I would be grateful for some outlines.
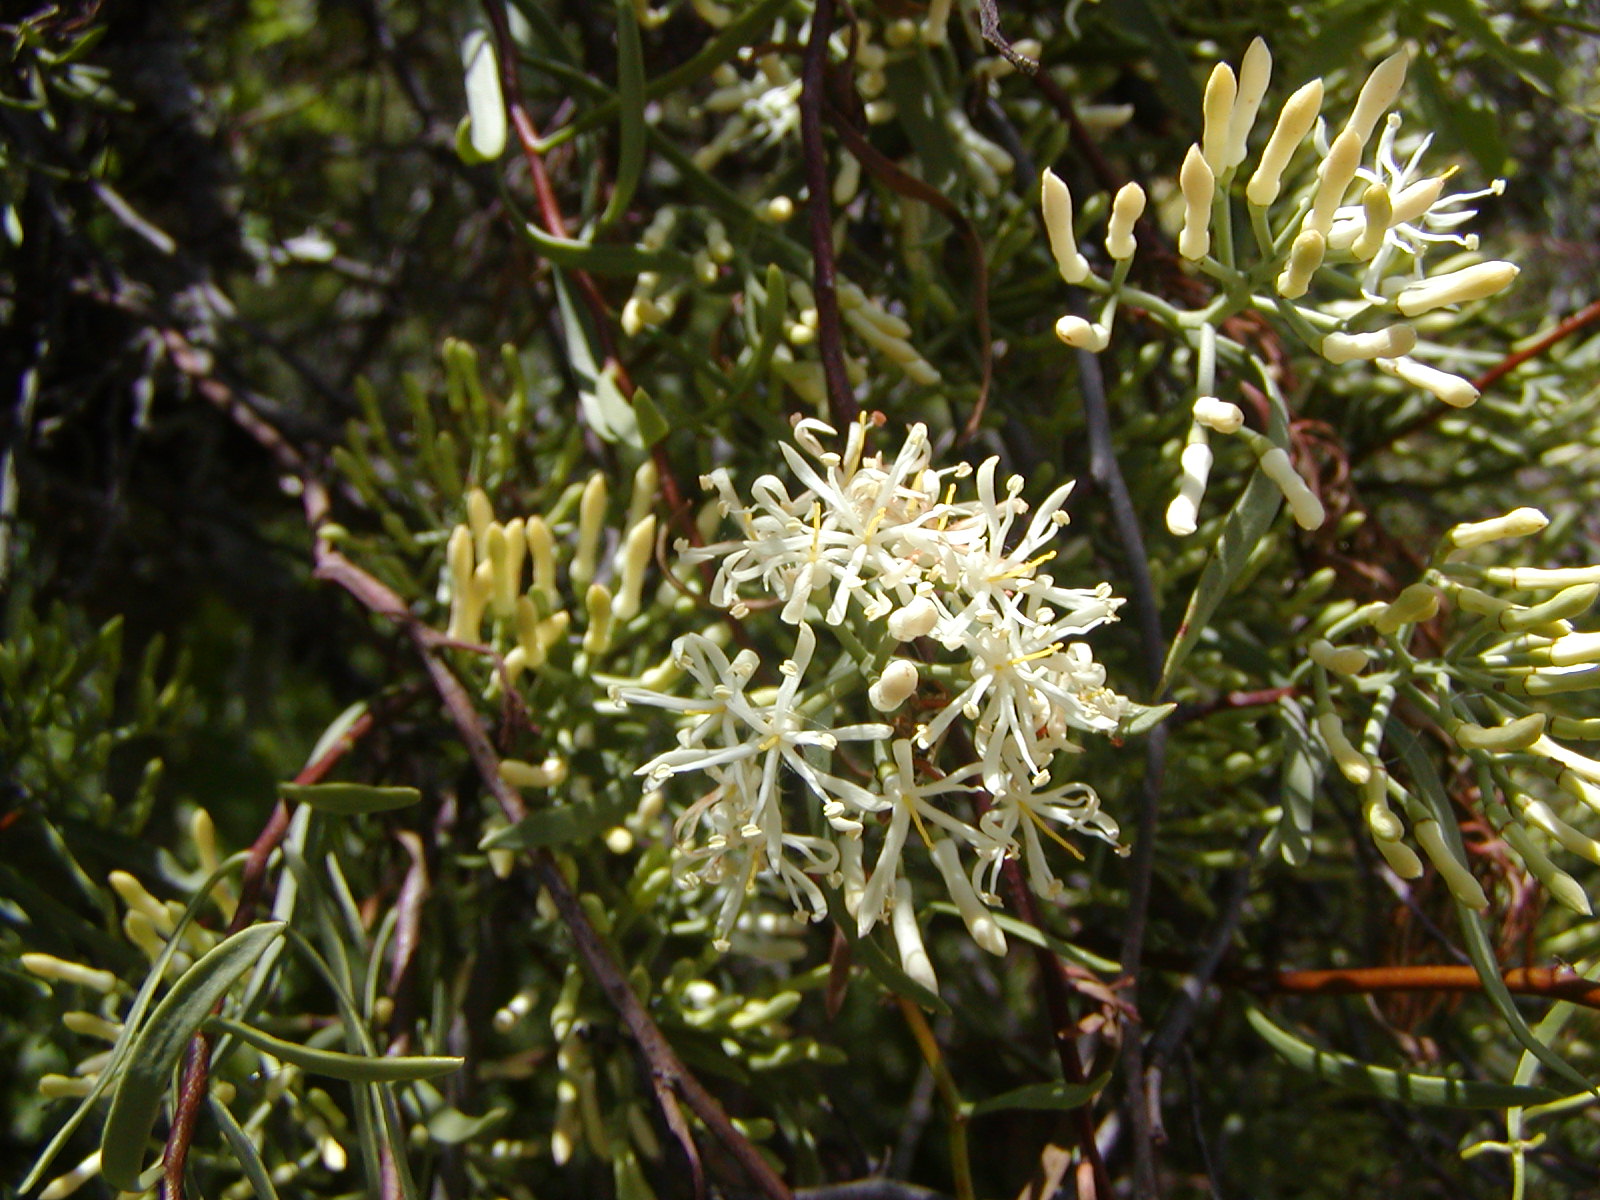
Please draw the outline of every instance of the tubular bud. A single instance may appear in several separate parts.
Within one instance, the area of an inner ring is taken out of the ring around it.
[[[1387,188],[1380,182],[1369,186],[1363,194],[1363,222],[1361,232],[1355,239],[1351,248],[1354,255],[1359,261],[1370,261],[1383,246],[1387,232],[1393,222],[1393,207]]]
[[[1343,676],[1355,676],[1365,669],[1369,661],[1369,652],[1359,647],[1336,647],[1326,640],[1319,638],[1310,643],[1308,653],[1313,661],[1324,669]]]
[[[501,778],[513,787],[522,788],[545,788],[557,786],[564,782],[568,774],[568,764],[566,760],[556,756],[549,756],[539,766],[515,759],[505,759],[501,761],[499,771]]]
[[[1056,336],[1064,343],[1075,348],[1082,349],[1097,353],[1104,350],[1109,344],[1109,329],[1098,323],[1093,323],[1074,315],[1066,315],[1057,320],[1055,327]]]
[[[1372,621],[1374,628],[1382,634],[1395,634],[1401,627],[1429,620],[1438,613],[1439,597],[1433,588],[1425,584],[1418,583],[1409,586],[1401,591],[1396,599],[1375,615]]]
[[[1519,590],[1539,591],[1561,589],[1581,584],[1600,583],[1600,565],[1568,568],[1490,568],[1484,575],[1491,582]]]
[[[1445,538],[1455,549],[1468,549],[1499,540],[1524,537],[1540,532],[1548,525],[1549,519],[1542,511],[1529,507],[1521,507],[1501,516],[1474,523],[1463,523],[1450,528]]]
[[[608,495],[608,489],[605,475],[595,471],[586,482],[579,503],[579,527],[577,548],[570,570],[570,576],[574,585],[580,587],[587,585],[594,577]]]
[[[1551,722],[1551,732],[1555,737],[1576,740],[1600,740],[1600,718],[1574,718],[1556,715]]]
[[[1384,372],[1429,393],[1442,402],[1456,408],[1464,408],[1473,404],[1479,396],[1478,390],[1466,379],[1406,357],[1390,358],[1375,359],[1377,367]]]
[[[1486,909],[1488,901],[1481,886],[1464,863],[1460,862],[1447,844],[1438,820],[1428,819],[1415,823],[1414,832],[1416,839],[1445,882],[1452,895],[1461,903],[1476,910]]]
[[[64,960],[46,953],[30,952],[21,955],[19,961],[24,970],[42,979],[79,985],[103,993],[108,993],[116,987],[117,979],[111,972]]]
[[[1304,295],[1315,272],[1321,266],[1326,250],[1326,241],[1323,234],[1314,229],[1303,229],[1294,240],[1285,266],[1276,279],[1276,288],[1280,295],[1287,299],[1296,299]]]
[[[609,588],[599,583],[591,583],[586,591],[585,601],[587,622],[582,644],[583,650],[592,657],[603,655],[609,650],[613,619],[613,597]]]
[[[1314,229],[1325,237],[1330,231],[1334,214],[1355,175],[1362,150],[1362,142],[1348,127],[1333,142],[1318,171],[1318,183],[1311,210],[1305,218],[1304,229]]]
[[[1374,843],[1393,872],[1401,878],[1409,880],[1419,878],[1423,873],[1423,864],[1414,851],[1403,841],[1374,838]]]
[[[903,970],[917,982],[931,991],[937,992],[937,980],[917,926],[910,882],[903,878],[896,880],[891,926]]]
[[[1318,714],[1315,719],[1317,729],[1340,771],[1350,783],[1360,786],[1365,784],[1373,777],[1373,765],[1346,737],[1339,716],[1331,711]]]
[[[1179,180],[1185,203],[1183,224],[1178,241],[1178,249],[1181,257],[1195,262],[1206,255],[1210,246],[1209,226],[1215,186],[1214,175],[1199,146],[1191,146],[1180,169]]]
[[[1523,795],[1513,797],[1526,820],[1556,840],[1567,850],[1593,863],[1600,864],[1600,844],[1562,820],[1542,801]]]
[[[1213,459],[1212,450],[1203,442],[1193,442],[1184,447],[1181,458],[1182,472],[1178,496],[1169,505],[1166,516],[1167,527],[1175,536],[1190,536],[1197,528],[1198,504],[1203,497]]]
[[[961,916],[975,942],[984,950],[994,955],[1003,956],[1006,952],[1006,938],[989,909],[983,905],[959,861],[959,852],[955,842],[948,838],[942,838],[932,846],[932,857]]]
[[[1326,516],[1321,503],[1293,466],[1284,450],[1275,446],[1260,457],[1260,468],[1280,489],[1295,521],[1302,529],[1311,530],[1320,528]]]
[[[476,553],[480,560],[486,557],[485,537],[490,524],[494,518],[493,508],[487,495],[482,488],[473,488],[468,493],[466,498],[468,525],[472,534]]]
[[[1238,74],[1237,92],[1229,122],[1226,152],[1221,162],[1222,168],[1231,168],[1240,164],[1245,156],[1248,138],[1271,78],[1272,62],[1270,51],[1262,38],[1255,37],[1243,56]]]
[[[656,517],[652,514],[648,514],[630,529],[624,540],[619,575],[619,590],[613,606],[613,615],[620,620],[629,620],[639,612],[645,573],[655,550]]]
[[[1404,827],[1400,820],[1388,806],[1386,796],[1389,774],[1380,766],[1374,766],[1366,783],[1362,786],[1364,818],[1372,836],[1377,842],[1397,842],[1403,837]]]
[[[1209,430],[1226,435],[1237,432],[1244,424],[1243,413],[1239,406],[1212,396],[1199,396],[1191,409],[1194,420]]]
[[[1322,80],[1318,77],[1294,92],[1284,104],[1258,165],[1246,187],[1246,196],[1250,203],[1259,206],[1268,206],[1276,200],[1281,188],[1281,177],[1295,150],[1309,132],[1319,113],[1324,91]]]
[[[1088,277],[1090,271],[1088,262],[1078,250],[1073,227],[1073,206],[1069,187],[1047,167],[1042,176],[1041,199],[1045,225],[1051,249],[1063,280],[1070,284],[1078,284]]]
[[[1488,261],[1408,285],[1396,297],[1396,307],[1405,316],[1415,316],[1441,307],[1483,299],[1505,290],[1519,274],[1519,268],[1512,263],[1501,261]]]
[[[1600,595],[1600,583],[1580,583],[1563,589],[1554,596],[1538,604],[1529,607],[1508,610],[1500,614],[1498,621],[1499,627],[1508,632],[1519,632],[1552,622],[1568,619],[1586,613]]]
[[[1203,124],[1202,143],[1202,156],[1213,175],[1219,175],[1226,169],[1230,127],[1237,94],[1237,81],[1233,71],[1226,63],[1219,62],[1213,68],[1203,94],[1202,105]]]
[[[1394,101],[1404,83],[1410,57],[1409,49],[1402,48],[1383,60],[1370,74],[1359,94],[1356,105],[1343,130],[1356,136],[1359,146],[1364,146],[1378,120]]]
[[[1542,738],[1546,727],[1545,713],[1536,712],[1491,728],[1462,721],[1449,730],[1452,736],[1463,749],[1472,750],[1476,749],[1497,752],[1510,752],[1527,750]]]
[[[1600,784],[1600,762],[1569,750],[1547,737],[1541,736],[1532,743],[1529,748],[1531,752],[1560,763],[1568,770],[1592,783]]]
[[[1545,649],[1550,665],[1561,667],[1583,665],[1600,661],[1600,632],[1566,634],[1553,642]]]
[[[1135,182],[1129,182],[1118,191],[1114,199],[1105,242],[1107,253],[1113,260],[1120,261],[1131,257],[1136,251],[1135,225],[1143,213],[1146,205],[1146,194],[1140,185]]]
[[[1368,360],[1381,357],[1393,357],[1407,353],[1416,345],[1415,330],[1409,324],[1396,324],[1381,330],[1365,333],[1330,333],[1322,341],[1320,352],[1328,361],[1337,364],[1358,360]]]
[[[1537,844],[1527,830],[1515,823],[1509,823],[1500,833],[1522,859],[1528,872],[1535,877],[1558,902],[1581,915],[1592,915],[1590,903],[1582,888],[1573,877],[1558,868]]]
[[[878,680],[868,688],[868,698],[873,707],[881,712],[892,712],[917,690],[919,675],[916,663],[907,659],[892,659],[885,667]]]

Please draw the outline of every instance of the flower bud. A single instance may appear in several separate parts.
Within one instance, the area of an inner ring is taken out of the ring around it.
[[[1393,222],[1393,207],[1387,188],[1381,183],[1373,183],[1362,195],[1363,214],[1361,231],[1352,244],[1351,251],[1358,261],[1370,261],[1383,246],[1388,230]]]
[[[1396,842],[1404,835],[1404,826],[1387,804],[1388,772],[1375,764],[1366,783],[1362,785],[1364,819],[1373,838],[1379,842]]]
[[[1340,719],[1336,713],[1330,711],[1317,714],[1315,721],[1317,730],[1340,771],[1349,782],[1356,785],[1366,784],[1373,774],[1373,765],[1347,738]]]
[[[1406,357],[1393,358],[1379,358],[1375,360],[1377,367],[1384,372],[1432,394],[1437,399],[1453,407],[1462,408],[1472,405],[1479,396],[1478,390],[1466,379]]]
[[[592,657],[603,655],[609,650],[613,620],[613,597],[609,588],[599,583],[590,583],[585,595],[586,627],[582,643],[583,651]]]
[[[1104,350],[1109,344],[1109,329],[1098,323],[1093,323],[1074,315],[1066,315],[1057,320],[1055,327],[1056,336],[1064,343],[1075,348],[1082,349],[1097,353]]]
[[[1340,205],[1359,165],[1362,141],[1347,128],[1333,142],[1318,171],[1318,183],[1311,210],[1306,216],[1303,229],[1313,229],[1325,237],[1330,231],[1334,214]]]
[[[1189,261],[1197,261],[1206,255],[1210,246],[1209,224],[1215,187],[1214,175],[1198,146],[1191,146],[1180,169],[1179,181],[1185,204],[1183,224],[1178,241],[1178,249],[1181,256]]]
[[[1242,58],[1238,76],[1237,92],[1229,122],[1226,152],[1221,162],[1222,168],[1231,168],[1240,164],[1245,156],[1248,138],[1271,78],[1272,58],[1265,41],[1260,37],[1255,37]]]
[[[1282,448],[1274,447],[1260,457],[1261,470],[1281,489],[1294,521],[1302,528],[1310,531],[1320,528],[1325,518],[1325,512],[1321,503],[1292,465],[1286,452]]]
[[[1395,634],[1401,627],[1429,620],[1437,614],[1439,606],[1438,592],[1426,584],[1418,583],[1409,586],[1401,591],[1396,599],[1375,615],[1372,620],[1373,627],[1382,634]]]
[[[1409,324],[1396,324],[1380,330],[1364,333],[1331,333],[1325,336],[1320,347],[1323,357],[1335,364],[1385,357],[1391,358],[1408,353],[1416,344],[1416,333]]]
[[[890,614],[887,620],[888,631],[897,641],[906,642],[930,633],[939,620],[939,609],[928,596],[917,596],[906,605]]]
[[[446,636],[455,641],[474,642],[478,641],[488,589],[479,585],[474,560],[474,538],[467,526],[457,526],[453,531],[447,547],[447,561],[451,582],[451,610]]]
[[[1235,433],[1244,425],[1244,415],[1239,406],[1212,396],[1199,396],[1191,409],[1194,420],[1209,430],[1225,435]]]
[[[1404,83],[1410,56],[1410,50],[1404,47],[1385,59],[1372,71],[1363,86],[1344,131],[1354,135],[1359,146],[1364,146],[1378,120],[1394,101]]]
[[[1600,740],[1600,718],[1575,718],[1557,715],[1551,721],[1551,732],[1555,737],[1574,740]],[[1600,636],[1600,635],[1582,635],[1588,637]]]
[[[973,939],[982,949],[996,956],[1004,956],[1007,948],[1006,938],[990,910],[981,902],[960,863],[957,844],[949,838],[941,838],[932,846],[932,857],[944,880],[947,889]]]
[[[1297,299],[1306,293],[1311,279],[1321,264],[1326,250],[1326,242],[1324,236],[1314,229],[1303,229],[1295,238],[1284,268],[1277,277],[1276,288],[1280,295],[1287,299]]]
[[[1542,531],[1549,524],[1549,518],[1539,510],[1531,507],[1521,507],[1501,516],[1474,523],[1458,524],[1447,532],[1446,541],[1456,549],[1469,549],[1498,540],[1525,537]]]
[[[19,960],[23,969],[42,979],[79,985],[103,993],[109,993],[116,986],[117,978],[111,972],[64,960],[45,953],[32,952],[22,954]]]
[[[1295,150],[1310,130],[1318,115],[1323,97],[1323,83],[1319,77],[1304,85],[1291,95],[1283,107],[1256,169],[1247,185],[1246,196],[1250,203],[1259,206],[1269,206],[1278,197],[1281,187],[1281,176]]]
[[[1600,583],[1600,565],[1568,568],[1489,568],[1484,575],[1490,582],[1518,590],[1537,591],[1559,589],[1581,584]]]
[[[570,569],[570,578],[576,587],[585,587],[594,577],[608,495],[607,480],[601,472],[594,472],[586,483],[579,502],[579,525],[577,549]]]
[[[1560,763],[1568,770],[1593,783],[1600,784],[1600,762],[1568,749],[1549,738],[1541,736],[1530,745],[1530,752]]]
[[[1225,170],[1231,120],[1237,94],[1237,81],[1233,71],[1226,63],[1219,62],[1213,67],[1203,94],[1202,105],[1203,126],[1202,141],[1202,155],[1213,176],[1219,175]]]
[[[1313,662],[1324,669],[1343,676],[1355,676],[1365,669],[1369,661],[1369,652],[1359,647],[1336,647],[1326,640],[1319,638],[1309,644],[1308,653]]]
[[[1600,583],[1576,584],[1564,589],[1551,598],[1531,607],[1508,610],[1500,614],[1498,621],[1499,627],[1508,632],[1520,632],[1551,622],[1569,619],[1586,613],[1600,595]]]
[[[493,508],[485,492],[480,488],[473,488],[467,493],[466,502],[469,528],[472,534],[475,552],[479,560],[486,559],[486,544],[485,540],[489,526],[494,518]]]
[[[1591,664],[1564,668],[1535,671],[1519,676],[1514,675],[1503,680],[1499,685],[1501,689],[1510,694],[1527,696],[1546,696],[1578,691],[1587,691],[1600,686],[1600,665]]]
[[[1546,651],[1550,665],[1562,667],[1592,663],[1600,660],[1600,632],[1566,634],[1549,645]]]
[[[648,514],[630,529],[624,540],[619,575],[619,590],[613,605],[613,615],[620,620],[629,620],[639,612],[644,578],[655,549],[656,520],[654,514]]]
[[[1203,497],[1213,459],[1212,450],[1203,442],[1192,442],[1184,447],[1181,457],[1182,473],[1178,496],[1170,503],[1166,516],[1167,528],[1176,536],[1189,536],[1197,530],[1198,504]]]
[[[1375,838],[1374,843],[1395,875],[1407,880],[1419,878],[1423,873],[1424,868],[1420,859],[1412,849],[1402,841]]]
[[[1449,730],[1456,743],[1466,750],[1480,749],[1498,753],[1528,750],[1543,736],[1547,719],[1544,713],[1536,712],[1489,729],[1466,721],[1459,723]]]
[[[937,980],[917,926],[910,882],[903,878],[896,880],[891,922],[891,927],[903,969],[911,978],[929,990],[937,992]]]
[[[1600,864],[1600,844],[1559,818],[1547,804],[1542,801],[1518,794],[1512,798],[1520,809],[1525,820],[1557,841],[1567,850],[1593,863]]]
[[[1448,178],[1448,174],[1410,184],[1392,197],[1392,208],[1390,223],[1394,225],[1412,222],[1424,216],[1441,197]]]
[[[503,781],[515,788],[546,788],[560,786],[568,777],[568,764],[566,760],[557,756],[549,756],[539,766],[515,759],[504,759],[500,762],[499,773]]]
[[[1487,907],[1488,900],[1481,887],[1465,864],[1458,860],[1446,842],[1439,822],[1432,818],[1415,823],[1414,832],[1417,841],[1437,870],[1455,899],[1469,908],[1481,910]]]
[[[1047,167],[1042,176],[1041,200],[1048,239],[1061,276],[1069,284],[1080,284],[1090,273],[1088,262],[1078,250],[1073,227],[1073,206],[1069,187]]]
[[[892,659],[885,667],[879,679],[868,688],[868,698],[873,707],[881,712],[892,712],[917,690],[919,679],[918,667],[913,661],[905,659]]]
[[[1105,242],[1108,255],[1114,260],[1119,261],[1129,258],[1136,252],[1136,240],[1133,231],[1146,206],[1146,194],[1137,182],[1129,182],[1118,191],[1114,199]]]
[[[1396,306],[1403,315],[1411,317],[1446,306],[1478,300],[1497,294],[1507,288],[1520,272],[1512,262],[1488,261],[1411,284],[1402,289],[1396,298]]]
[[[1500,833],[1522,859],[1528,872],[1535,877],[1558,902],[1581,915],[1588,916],[1592,911],[1589,901],[1582,888],[1573,877],[1558,868],[1537,844],[1527,830],[1515,823],[1509,823]]]

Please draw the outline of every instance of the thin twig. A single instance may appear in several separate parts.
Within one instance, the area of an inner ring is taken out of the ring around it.
[[[1232,972],[1218,974],[1222,980],[1262,993],[1333,995],[1416,991],[1481,992],[1484,987],[1473,965],[1413,965],[1403,966],[1316,969],[1269,972]],[[1565,967],[1509,968],[1500,975],[1509,992],[1561,1001],[1600,1010],[1600,985]]]
[[[827,390],[830,418],[836,429],[844,430],[860,413],[846,372],[836,286],[830,199],[831,184],[823,135],[823,119],[829,39],[833,24],[834,0],[816,0],[811,19],[811,28],[802,68],[802,89],[799,101],[801,141],[808,198],[809,229],[813,263],[813,292],[817,316],[817,343]]]

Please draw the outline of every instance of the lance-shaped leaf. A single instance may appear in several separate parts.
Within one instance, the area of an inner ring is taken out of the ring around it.
[[[307,1072],[360,1083],[403,1082],[434,1078],[458,1070],[466,1060],[451,1056],[401,1056],[361,1055],[323,1049],[281,1039],[246,1023],[214,1015],[204,1023],[209,1031],[227,1033],[273,1057],[292,1064]]]

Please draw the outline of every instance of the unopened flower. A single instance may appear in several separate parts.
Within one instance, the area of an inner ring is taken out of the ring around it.
[[[1179,180],[1185,206],[1182,226],[1178,241],[1179,254],[1185,259],[1197,261],[1206,255],[1210,247],[1209,225],[1211,217],[1211,207],[1215,189],[1215,178],[1199,146],[1191,146],[1180,169]]]
[[[1407,357],[1391,358],[1380,357],[1374,361],[1379,369],[1429,393],[1442,402],[1457,408],[1468,407],[1478,399],[1479,392],[1468,380]]]
[[[1071,285],[1080,283],[1090,275],[1088,262],[1078,250],[1073,225],[1073,209],[1071,193],[1066,184],[1047,167],[1042,175],[1041,196],[1045,224],[1049,242],[1063,280]]]
[[[1136,241],[1133,230],[1146,206],[1146,195],[1142,187],[1136,182],[1128,182],[1118,191],[1114,199],[1107,229],[1106,244],[1107,253],[1115,262],[1131,258],[1136,249]]]
[[[1408,324],[1397,324],[1384,329],[1366,333],[1330,333],[1323,339],[1320,349],[1323,356],[1330,362],[1338,364],[1359,360],[1368,360],[1381,357],[1390,358],[1406,354],[1416,345],[1415,330]]]
[[[1319,77],[1302,86],[1286,101],[1246,189],[1247,200],[1252,204],[1264,207],[1273,203],[1281,191],[1281,177],[1292,155],[1310,131],[1320,111],[1324,89],[1322,81]]]
[[[1441,307],[1483,299],[1505,290],[1519,274],[1519,268],[1508,261],[1488,261],[1405,286],[1395,299],[1396,308],[1405,316],[1416,316]]]

